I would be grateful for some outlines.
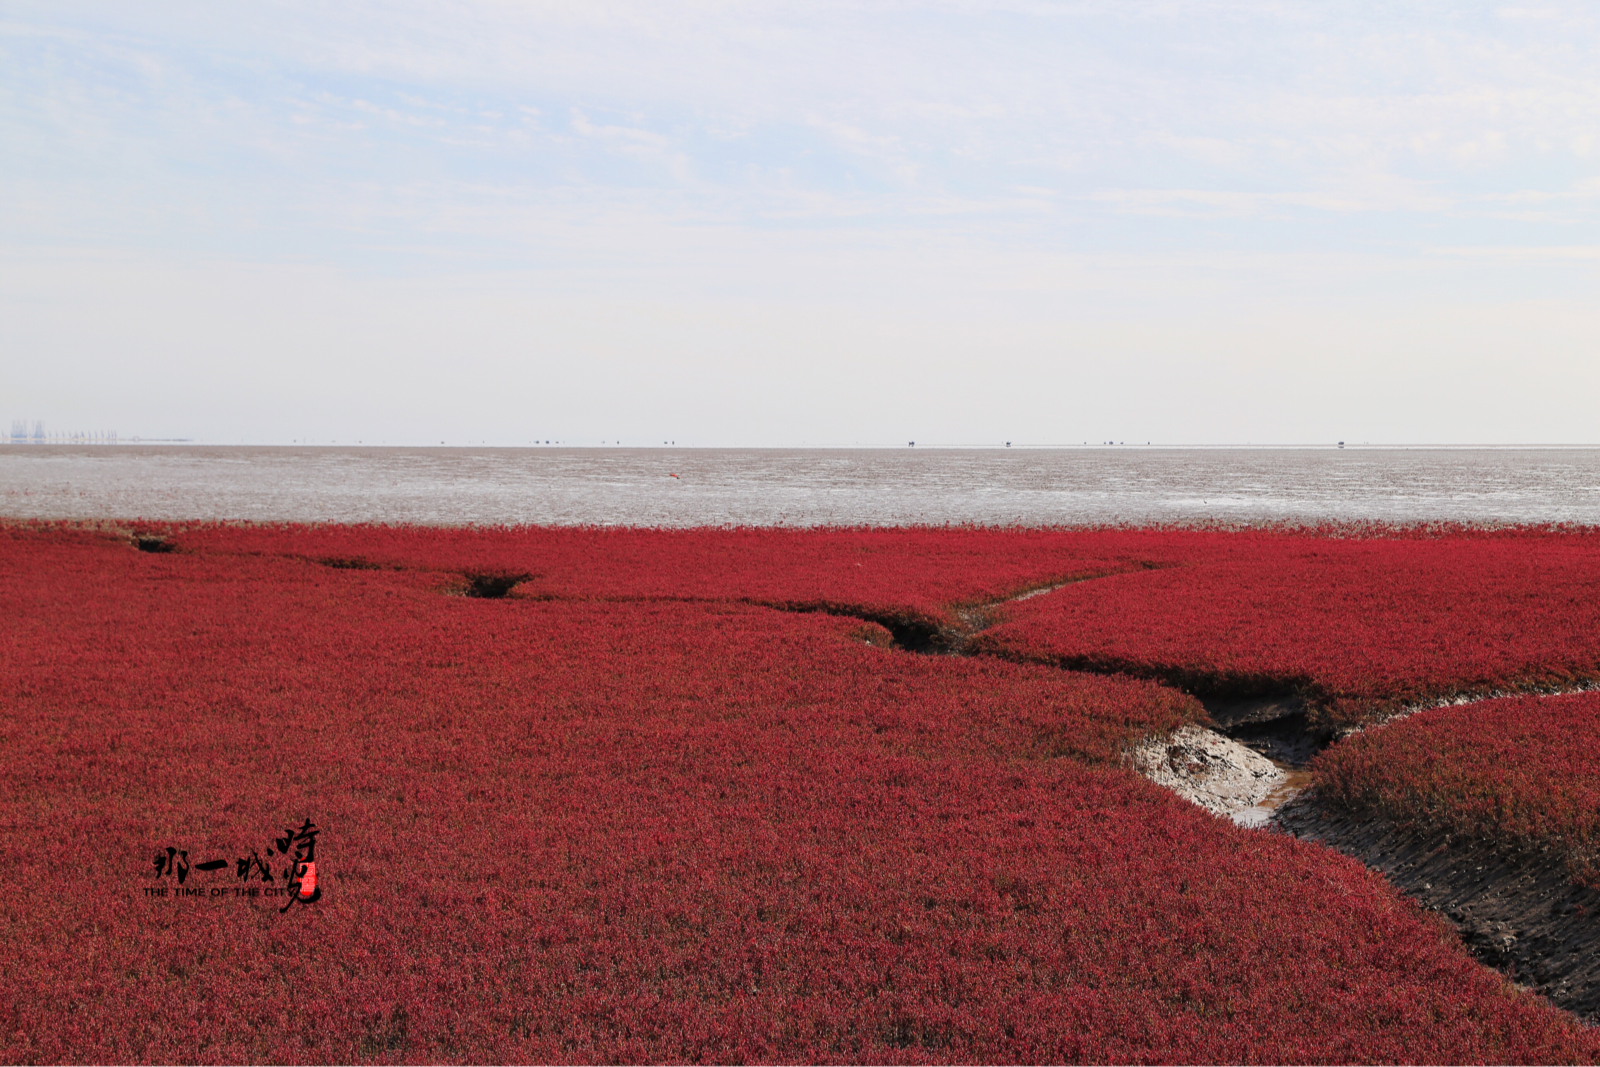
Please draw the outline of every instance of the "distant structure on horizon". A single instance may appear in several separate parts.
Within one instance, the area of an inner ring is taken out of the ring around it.
[[[0,438],[12,444],[116,444],[119,440],[117,431],[77,431],[53,434],[47,434],[42,420],[35,420],[30,434],[26,419],[12,419],[10,438]]]

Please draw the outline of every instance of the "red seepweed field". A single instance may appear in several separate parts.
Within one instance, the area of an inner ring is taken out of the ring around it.
[[[1503,530],[1375,531],[1377,536],[1325,536],[1256,531],[1225,535],[1172,535],[1167,555],[1147,554],[1168,564],[1074,584],[1008,607],[1005,620],[978,639],[982,650],[1015,659],[1159,678],[1194,689],[1295,693],[1331,728],[1358,725],[1410,704],[1451,696],[1563,687],[1600,680],[1600,531]]]
[[[1558,531],[1390,536],[1146,531],[747,531],[449,530],[208,526],[145,531],[147,552],[116,532],[24,525],[0,530],[2,842],[14,887],[1,905],[11,974],[0,989],[5,1061],[629,1061],[1114,1062],[1595,1061],[1600,1034],[1472,960],[1451,931],[1355,862],[1285,835],[1237,829],[1142,779],[1121,762],[1131,743],[1205,718],[1199,702],[1162,681],[1302,686],[1334,714],[1358,717],[1418,694],[1594,676],[1600,637],[1584,629],[1600,540]],[[947,626],[966,609],[1069,581],[1061,589],[995,609],[1008,620],[978,638],[1006,656],[921,656],[894,646],[890,628]],[[295,904],[273,842],[313,821],[321,899]],[[155,860],[186,852],[184,874]]]
[[[1317,760],[1319,788],[1329,799],[1352,808],[1373,810],[1392,819],[1519,848],[1553,848],[1566,862],[1576,878],[1591,885],[1600,882],[1600,693],[1592,692],[1541,698],[1504,698],[1469,707],[1449,707],[1424,712],[1353,738],[1322,753]]]

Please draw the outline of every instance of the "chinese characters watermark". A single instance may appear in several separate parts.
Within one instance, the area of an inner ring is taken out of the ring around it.
[[[237,897],[287,897],[280,913],[299,903],[304,906],[316,903],[323,894],[318,882],[316,848],[320,830],[308,817],[298,829],[287,828],[282,835],[273,837],[266,847],[267,858],[263,859],[259,850],[253,848],[248,856],[235,858],[233,862],[235,881],[244,884],[233,886],[187,886],[192,871],[210,874],[228,869],[230,860],[219,858],[190,863],[188,851],[170,845],[156,852],[153,859],[154,879],[162,884],[144,887],[146,896],[211,897],[230,895]],[[281,858],[285,863],[280,871],[281,887],[270,866]]]

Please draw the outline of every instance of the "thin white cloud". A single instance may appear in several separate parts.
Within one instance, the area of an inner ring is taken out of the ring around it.
[[[40,358],[90,381],[43,309],[50,302],[137,309],[69,287],[71,249],[113,249],[136,265],[83,276],[131,287],[140,263],[177,261],[170,278],[205,277],[208,263],[405,281],[419,290],[508,288],[551,300],[576,294],[596,308],[723,308],[726,353],[778,350],[801,361],[805,345],[778,346],[762,329],[817,337],[878,374],[899,330],[940,346],[940,332],[904,324],[962,316],[961,345],[1011,337],[1041,380],[1071,390],[1107,351],[1181,366],[1185,329],[1223,351],[1230,336],[1270,361],[1309,343],[1284,308],[1311,308],[1307,321],[1404,320],[1410,333],[1390,354],[1424,378],[1479,341],[1460,328],[1461,308],[1536,324],[1530,300],[1564,300],[1560,353],[1592,326],[1593,249],[1600,245],[1600,10],[1585,2],[1484,5],[1175,0],[860,2],[360,0],[334,5],[288,0],[253,6],[12,0],[0,29],[0,237],[22,278],[35,260],[63,287],[24,311]],[[413,322],[412,289],[350,281],[365,315]],[[842,307],[872,344],[810,325]],[[520,337],[513,294],[485,319]],[[1089,344],[1082,322],[1116,319]],[[159,319],[144,317],[145,343],[156,345]],[[1452,320],[1413,317],[1411,302]],[[285,293],[316,292],[301,274]],[[806,303],[804,315],[758,310]]]
[[[1552,263],[1587,262],[1600,263],[1600,245],[1582,245],[1530,247],[1507,246],[1445,247],[1429,250],[1429,254],[1457,259],[1501,263]]]

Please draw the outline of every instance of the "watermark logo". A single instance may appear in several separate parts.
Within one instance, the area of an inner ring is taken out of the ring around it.
[[[322,891],[318,883],[316,848],[320,829],[308,818],[299,829],[286,829],[282,835],[273,837],[266,847],[267,857],[263,859],[258,849],[252,849],[249,856],[233,859],[234,880],[242,885],[187,885],[192,872],[213,875],[228,868],[231,861],[221,858],[190,863],[188,851],[170,845],[156,852],[153,859],[154,877],[160,884],[143,888],[147,897],[170,897],[178,899],[230,897],[242,899],[287,897],[280,914],[296,904],[311,905],[321,899]],[[279,885],[271,867],[281,859],[285,864],[280,871],[283,885]]]

